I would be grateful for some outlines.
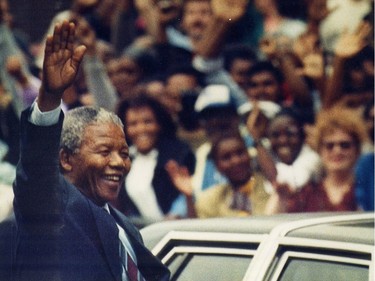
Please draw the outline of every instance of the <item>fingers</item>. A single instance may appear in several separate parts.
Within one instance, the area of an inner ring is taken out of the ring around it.
[[[46,56],[52,53],[53,51],[53,37],[52,35],[48,35],[46,40],[45,51],[45,56]]]
[[[60,46],[62,49],[66,49],[68,44],[69,30],[70,32],[69,27],[66,27],[65,25],[66,23],[64,22],[61,30],[61,34],[60,38],[61,38]]]
[[[259,107],[258,102],[254,101],[253,103],[253,107],[247,119],[247,121],[246,123],[249,130],[253,130],[254,129],[258,119],[259,119],[260,112],[260,108]]]
[[[367,22],[362,22],[358,27],[356,31],[356,32],[358,35],[358,37],[363,38],[367,37],[370,33],[371,31],[371,27],[369,23]]]
[[[74,23],[66,21],[65,21],[61,24],[59,23],[55,26],[53,34],[50,38],[47,42],[46,47],[46,49],[48,45],[48,52],[58,52],[61,50],[67,49],[71,51],[73,50],[73,46],[75,34],[75,27]]]
[[[87,49],[86,47],[87,46],[81,45],[74,49],[72,59],[72,66],[76,69],[78,69],[80,64],[82,61],[85,53]]]
[[[69,30],[68,35],[66,39],[66,48],[71,51],[73,51],[75,38],[75,24],[71,22],[69,24]]]
[[[57,52],[60,48],[61,38],[61,30],[62,26],[59,22],[57,25],[56,23],[54,30],[52,38],[52,50],[53,52]]]

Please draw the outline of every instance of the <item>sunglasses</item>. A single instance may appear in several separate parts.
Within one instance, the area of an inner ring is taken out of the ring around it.
[[[336,145],[340,147],[343,150],[347,150],[351,148],[355,144],[351,141],[341,141],[337,142],[323,142],[323,147],[327,150],[333,150]]]

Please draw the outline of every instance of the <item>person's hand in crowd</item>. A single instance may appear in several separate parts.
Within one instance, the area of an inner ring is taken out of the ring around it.
[[[275,182],[273,183],[272,184],[274,189],[281,198],[287,198],[289,197],[295,193],[296,192],[292,190],[288,184],[282,184]]]
[[[296,56],[301,62],[303,66],[302,68],[298,70],[298,74],[308,77],[314,80],[323,79],[325,74],[325,69],[323,51],[319,44],[318,34],[312,33],[305,33],[296,40],[293,45],[293,51]]]
[[[267,117],[264,116],[259,107],[258,102],[254,101],[253,103],[253,107],[251,111],[248,116],[246,123],[247,128],[254,141],[258,141],[263,137],[264,137],[267,127]]]
[[[292,39],[287,37],[288,36],[266,36],[261,39],[259,44],[259,48],[264,55],[270,60],[278,59],[286,54],[290,54],[290,53],[292,49]]]
[[[165,26],[172,22],[173,20],[177,18],[181,11],[181,5],[180,1],[176,0],[155,0],[157,9],[158,17],[159,24],[162,26]]]
[[[165,166],[165,168],[169,175],[175,187],[183,194],[188,197],[192,197],[194,192],[192,186],[191,177],[187,168],[183,166],[181,166],[174,160],[169,160]]]
[[[308,20],[316,24],[318,24],[324,20],[333,10],[328,9],[327,4],[327,0],[309,0],[311,1],[307,1],[308,7],[307,5],[307,10]]]
[[[314,80],[322,79],[325,75],[324,62],[323,54],[320,52],[316,52],[308,54],[304,57],[302,63],[303,63],[303,67],[298,73],[303,76],[308,77]]]
[[[245,14],[247,5],[248,4],[248,0],[211,0],[211,5],[212,11],[215,16],[216,17],[226,22],[233,22],[233,23],[237,21]]]
[[[259,43],[259,48],[262,53],[269,59],[271,60],[275,58],[277,53],[277,44],[276,39],[270,36],[266,36],[262,38]]]
[[[94,56],[96,53],[96,36],[95,32],[85,18],[82,17],[78,15],[77,15],[72,18],[72,20],[76,26],[76,36],[78,43],[83,45],[86,46],[86,54],[90,56]]]
[[[74,47],[75,38],[75,25],[71,22],[65,21],[55,26],[53,35],[49,35],[47,38],[45,48],[45,55],[43,65],[42,84],[42,88],[39,94],[38,101],[38,105],[41,111],[48,111],[57,108],[60,104],[63,93],[68,87],[72,85],[77,74],[85,53],[86,47],[82,45]]]
[[[136,47],[134,48],[144,49],[148,49],[152,48],[152,47],[155,42],[153,37],[149,35],[141,35],[143,36],[139,36],[133,41],[132,46]]]
[[[321,51],[322,51],[322,49],[319,44],[319,35],[315,33],[313,33],[307,32],[298,37],[293,43],[292,50],[293,48],[293,52],[300,61],[303,61],[305,57],[309,54],[314,53]]]
[[[27,85],[28,81],[27,77],[22,69],[21,62],[20,58],[18,56],[14,55],[15,56],[9,56],[6,61],[6,69],[9,74],[10,75],[19,83],[23,86]]]
[[[6,91],[4,87],[1,83],[1,80],[0,82],[0,108],[1,110],[5,110],[9,106],[11,105],[12,99],[11,95]]]
[[[267,203],[265,213],[269,215],[288,212],[288,211],[293,204],[293,194],[295,194],[287,184],[283,184],[273,183],[273,187],[275,192],[272,194]]]
[[[372,29],[370,23],[363,21],[357,28],[354,32],[350,32],[346,30],[342,33],[337,42],[334,51],[336,56],[341,58],[346,59],[350,58],[357,54],[368,44],[367,40],[366,40]]]

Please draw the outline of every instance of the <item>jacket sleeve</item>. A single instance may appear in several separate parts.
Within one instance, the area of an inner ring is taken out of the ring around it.
[[[56,125],[48,126],[38,126],[31,124],[28,120],[31,111],[28,109],[22,113],[21,120],[20,160],[17,166],[16,179],[13,186],[15,195],[14,206],[17,222],[36,229],[39,227],[39,231],[45,227],[49,228],[52,225],[59,222],[60,217],[62,210],[62,205],[63,191],[61,187],[63,183],[63,178],[59,171],[59,163],[58,159],[60,137],[63,119],[63,114],[60,115],[60,120]]]

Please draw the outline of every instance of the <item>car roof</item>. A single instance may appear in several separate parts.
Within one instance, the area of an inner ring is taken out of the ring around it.
[[[357,243],[370,245],[374,245],[374,213],[366,212],[342,212],[338,213],[311,213],[281,214],[269,216],[252,216],[244,218],[223,218],[201,219],[191,219],[168,221],[153,224],[142,229],[141,232],[147,247],[152,248],[166,235],[170,232],[174,231],[187,232],[204,232],[227,233],[250,234],[271,234],[279,236],[289,237],[310,238],[333,241]]]

